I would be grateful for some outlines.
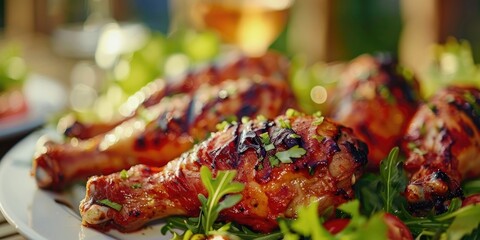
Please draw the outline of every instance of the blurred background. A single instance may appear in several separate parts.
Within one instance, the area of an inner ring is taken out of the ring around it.
[[[326,87],[335,82],[343,63],[365,53],[388,52],[398,57],[399,61],[428,86],[423,90],[426,97],[440,84],[447,83],[453,79],[477,83],[480,75],[476,63],[480,57],[480,2],[472,0],[451,1],[441,0],[363,0],[265,0],[261,1],[245,0],[175,0],[0,0],[0,90],[15,89],[33,76],[42,76],[59,85],[65,92],[64,96],[54,99],[55,110],[72,109],[79,118],[88,121],[107,121],[119,114],[117,107],[130,95],[152,80],[162,77],[174,78],[182,75],[187,70],[229,52],[242,52],[248,55],[259,56],[269,49],[281,52],[292,59],[292,86],[297,92],[310,91],[318,85]],[[315,110],[321,102],[312,99],[314,94],[300,96],[303,105],[307,110]],[[53,89],[39,87],[36,91],[44,95],[51,95]],[[0,98],[0,112],[6,105]]]
[[[402,74],[415,75],[420,82],[423,97],[428,97],[439,88],[452,82],[474,84],[480,88],[480,69],[477,64],[480,60],[480,1],[475,0],[269,0],[0,0],[0,157],[26,135],[45,124],[54,123],[63,115],[72,114],[81,122],[104,122],[113,121],[122,115],[121,105],[134,93],[148,83],[159,78],[175,79],[184,76],[188,70],[230,54],[245,54],[251,56],[260,56],[268,50],[280,52],[291,60],[289,81],[303,111],[312,112],[325,108],[345,63],[359,55],[386,52],[396,56],[404,68]],[[16,235],[16,228],[7,224],[0,214],[0,237]]]

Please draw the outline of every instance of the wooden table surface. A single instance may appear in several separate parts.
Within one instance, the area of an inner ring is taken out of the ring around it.
[[[13,226],[8,223],[4,216],[0,213],[0,239],[11,240],[22,240],[26,239],[26,238],[20,235]]]

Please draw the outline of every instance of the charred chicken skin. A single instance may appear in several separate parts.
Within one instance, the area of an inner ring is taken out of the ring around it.
[[[373,57],[368,55],[362,55],[351,62],[347,67],[343,74],[336,94],[337,102],[333,108],[332,113],[333,119],[346,126],[351,127],[354,131],[362,140],[366,142],[369,148],[369,160],[368,167],[371,169],[377,169],[380,163],[388,154],[393,147],[400,145],[405,131],[411,118],[416,111],[419,100],[419,86],[417,81],[413,78],[407,77],[402,74],[399,67],[390,57],[386,56]]]
[[[223,210],[220,214],[221,220],[232,221],[248,226],[257,231],[270,232],[277,227],[277,218],[282,217],[291,218],[295,217],[297,207],[309,204],[312,200],[318,202],[320,214],[353,198],[352,185],[360,175],[367,161],[368,147],[355,137],[350,128],[344,127],[322,117],[298,115],[280,116],[273,120],[256,119],[242,124],[232,124],[226,127],[178,158],[159,168],[142,165],[134,166],[127,171],[104,176],[94,176],[87,181],[86,196],[79,206],[84,225],[104,230],[114,228],[126,232],[138,229],[153,220],[173,215],[198,216],[200,209],[198,194],[208,195],[200,179],[200,166],[207,166],[215,175],[216,171],[234,169],[238,172],[235,180],[245,185],[240,202],[233,207]],[[113,209],[102,203],[105,199],[118,204],[121,208]],[[285,157],[293,148],[298,155]]]
[[[260,115],[270,118],[277,116],[293,105],[293,98],[285,81],[257,76],[256,80],[246,79],[241,79],[233,81],[225,81],[216,86],[204,85],[192,94],[180,94],[164,98],[157,105],[150,107],[148,111],[124,122],[108,132],[86,140],[70,139],[63,143],[57,143],[50,141],[39,143],[34,159],[32,173],[35,177],[38,186],[45,189],[60,190],[73,181],[81,179],[85,180],[90,176],[100,174],[107,174],[125,169],[140,163],[156,166],[162,166],[191,148],[195,142],[205,139],[209,133],[215,131],[217,124],[232,117],[239,120],[244,116],[254,117]]]
[[[269,52],[260,57],[255,57],[235,56],[231,57],[225,56],[218,63],[200,67],[187,73],[185,76],[178,79],[158,79],[148,84],[128,99],[121,109],[125,117],[110,122],[98,123],[87,123],[77,121],[73,116],[68,115],[60,120],[58,130],[68,137],[74,137],[80,139],[87,139],[108,132],[123,122],[136,116],[143,109],[148,108],[159,103],[165,97],[180,93],[185,94],[196,92],[203,85],[217,85],[226,80],[235,80],[243,78],[252,78],[258,75],[268,77],[273,77],[279,79],[286,79],[289,65],[287,59],[280,55],[273,52]]]
[[[480,176],[480,90],[470,87],[457,87],[453,86],[445,89],[433,96],[431,100],[421,106],[408,127],[403,148],[407,156],[405,167],[411,178],[405,193],[406,198],[413,207],[421,209],[433,207],[442,212],[444,202],[454,197],[463,196],[460,184],[463,179]]]

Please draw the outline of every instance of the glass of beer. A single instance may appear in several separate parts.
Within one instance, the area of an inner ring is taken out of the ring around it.
[[[230,44],[236,46],[246,54],[250,56],[259,56],[265,53],[269,46],[278,36],[281,33],[287,22],[289,10],[294,0],[196,0],[192,7],[192,11],[191,15],[194,26],[198,29],[206,29],[215,30],[226,44]]]

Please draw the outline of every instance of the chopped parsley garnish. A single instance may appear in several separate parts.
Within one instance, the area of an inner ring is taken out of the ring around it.
[[[131,187],[133,189],[138,189],[142,187],[142,184],[138,183],[134,183],[136,184],[132,184]]]
[[[416,149],[414,148],[418,148],[418,145],[416,143],[412,142],[408,142],[407,144],[407,148],[411,150]]]
[[[264,115],[258,115],[256,118],[256,120],[260,122],[264,122],[268,120],[267,119]]]
[[[104,199],[97,201],[102,204],[117,211],[120,211],[121,210],[123,206],[120,204],[112,201],[108,199]]]
[[[470,92],[468,92],[464,94],[465,99],[471,106],[473,110],[477,116],[480,116],[480,105],[478,104],[477,104],[475,96]]]
[[[321,143],[326,137],[321,135],[315,135],[314,137],[317,141]]]
[[[289,108],[288,110],[287,108],[286,115],[288,117],[301,116],[302,114],[298,111],[294,109]]]
[[[299,158],[303,156],[306,152],[306,150],[302,148],[301,148],[297,145],[296,145],[291,148],[285,151],[281,151],[276,153],[275,156],[277,158],[283,163],[293,163],[293,158]]]
[[[322,124],[324,120],[324,117],[322,116],[320,117],[316,117],[312,123],[313,125],[317,126]]]
[[[123,169],[120,173],[120,178],[124,180],[128,179],[129,176],[127,170]]]
[[[269,151],[275,149],[275,147],[273,143],[272,144],[268,133],[269,132],[265,132],[261,134],[260,133],[260,137],[263,145],[266,151]]]
[[[250,121],[250,118],[248,116],[244,116],[241,118],[241,122],[244,124],[245,124]]]
[[[322,112],[320,111],[316,111],[318,112],[313,113],[313,116],[316,118],[322,117]]]
[[[297,134],[293,133],[291,134],[289,134],[288,137],[291,138],[301,138],[301,136]]]
[[[289,119],[279,119],[279,121],[281,128],[291,129],[291,127],[292,129],[291,124]]]
[[[390,90],[389,90],[387,86],[383,85],[380,85],[378,88],[379,93],[387,102],[387,103],[391,104],[395,104],[395,102],[396,102],[394,97]]]
[[[280,161],[277,157],[273,156],[269,156],[269,162],[272,167],[278,167],[280,163]]]
[[[227,128],[229,127],[227,126],[233,125],[238,123],[235,121],[230,122],[228,121],[223,121],[220,123],[216,124],[216,129],[219,131],[221,131]]]

